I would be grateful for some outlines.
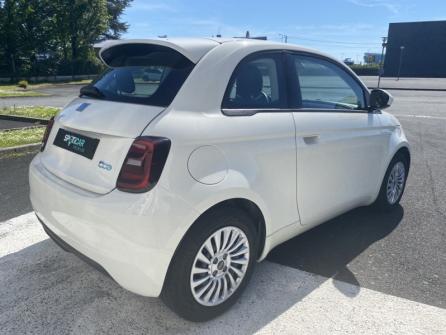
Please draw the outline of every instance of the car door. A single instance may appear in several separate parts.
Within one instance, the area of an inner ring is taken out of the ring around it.
[[[333,61],[317,55],[288,53],[287,60],[289,79],[289,96],[296,129],[297,167],[297,201],[302,224],[313,226],[358,206],[368,204],[373,201],[376,183],[380,182],[380,174],[386,142],[380,123],[380,114],[368,111],[366,104],[366,93],[359,81],[340,65]]]
[[[265,214],[269,222],[266,228],[266,235],[270,235],[288,226],[291,230],[293,227],[300,228],[296,200],[296,155],[295,128],[292,113],[288,110],[286,85],[283,64],[284,53],[280,51],[264,51],[251,54],[242,60],[235,69],[228,84],[222,104],[222,111],[225,118],[219,121],[219,128],[222,132],[221,136],[216,133],[216,136],[226,139],[218,145],[225,153],[232,171],[239,171],[243,175],[250,190],[260,197],[266,208]]]

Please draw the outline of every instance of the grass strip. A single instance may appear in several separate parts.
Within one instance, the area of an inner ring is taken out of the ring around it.
[[[42,106],[22,106],[18,107],[4,107],[0,109],[0,114],[7,115],[19,116],[32,117],[38,118],[49,119],[53,116],[55,116],[60,109],[56,107]]]
[[[0,86],[0,98],[17,97],[33,97],[44,96],[48,96],[48,94],[43,93],[30,90],[25,90],[20,88],[12,89],[4,89],[3,86]]]
[[[8,130],[0,131],[0,148],[6,148],[11,147],[28,144],[37,143],[41,142],[46,127],[33,127],[31,128]]]

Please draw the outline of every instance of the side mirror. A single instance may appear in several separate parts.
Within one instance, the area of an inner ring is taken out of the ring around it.
[[[370,108],[373,109],[383,109],[391,106],[393,99],[392,95],[386,91],[381,89],[373,89],[370,94]]]

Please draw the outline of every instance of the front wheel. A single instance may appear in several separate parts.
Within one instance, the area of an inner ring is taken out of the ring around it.
[[[392,160],[389,165],[382,183],[378,197],[375,203],[375,206],[383,210],[391,210],[398,206],[404,192],[409,168],[409,163],[407,157],[401,154],[397,154]]]
[[[244,289],[251,275],[255,262],[256,244],[254,225],[250,217],[244,212],[236,208],[225,207],[208,213],[198,220],[187,234],[178,248],[168,272],[161,297],[167,305],[179,315],[191,321],[206,321],[221,314],[234,304]]]

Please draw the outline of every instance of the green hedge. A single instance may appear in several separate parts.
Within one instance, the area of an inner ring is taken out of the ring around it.
[[[379,74],[379,70],[380,66],[378,64],[368,65],[362,65],[354,64],[356,65],[351,65],[350,68],[358,75],[374,76],[378,76]]]

